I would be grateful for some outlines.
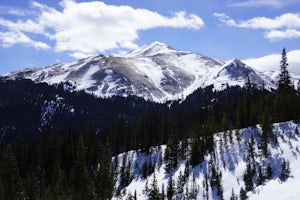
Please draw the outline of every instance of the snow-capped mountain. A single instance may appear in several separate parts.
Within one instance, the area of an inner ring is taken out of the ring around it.
[[[173,182],[173,190],[172,199],[230,199],[234,196],[239,200],[241,188],[246,189],[245,177],[248,166],[252,165],[253,181],[253,189],[247,192],[248,199],[298,199],[300,193],[297,188],[300,179],[299,160],[300,153],[299,149],[299,134],[300,124],[292,121],[285,122],[273,124],[273,133],[278,139],[277,143],[269,143],[268,148],[269,155],[267,158],[263,156],[260,147],[261,137],[262,131],[259,125],[238,130],[227,131],[214,134],[214,148],[213,152],[204,155],[204,160],[194,167],[189,166],[190,155],[188,152],[186,157],[178,163],[178,166],[170,173],[166,173],[166,165],[164,158],[167,146],[164,145],[153,147],[150,154],[145,154],[138,151],[133,151],[125,152],[113,158],[112,163],[118,166],[117,171],[121,171],[122,165],[122,161],[126,158],[127,163],[129,163],[132,180],[129,185],[122,189],[120,193],[116,193],[113,199],[126,199],[131,196],[135,196],[139,199],[148,199],[154,184],[154,178],[158,192],[166,196],[169,185],[169,181],[172,176]],[[152,173],[148,176],[143,178],[141,172],[145,163],[153,168]],[[214,185],[216,181],[213,176],[218,173],[221,185],[222,197],[218,193]],[[287,162],[289,167],[290,172],[283,181],[281,175],[283,172],[283,162]],[[121,175],[118,175],[116,181],[117,187],[120,183]],[[271,172],[267,173],[268,167]],[[191,150],[191,145],[187,149]],[[263,176],[263,180],[259,179]]]
[[[200,87],[205,87],[209,85],[214,85],[217,89],[221,89],[225,84],[243,86],[249,76],[250,80],[258,85],[262,85],[262,81],[267,88],[273,88],[274,84],[271,79],[239,61],[235,59],[229,63],[225,64],[215,59],[199,54],[182,51],[178,51],[165,44],[158,42],[154,42],[121,56],[110,56],[100,55],[79,60],[75,62],[63,64],[57,64],[40,68],[33,68],[15,72],[5,75],[8,79],[25,78],[30,79],[36,82],[45,82],[49,84],[55,84],[63,82],[67,82],[72,85],[73,90],[82,90],[100,97],[109,97],[115,95],[124,96],[133,95],[141,97],[147,100],[162,103],[172,100],[184,99]]]
[[[274,79],[271,78],[247,65],[241,61],[237,59],[233,59],[225,64],[219,69],[218,69],[208,76],[207,77],[204,82],[203,85],[214,85],[214,89],[220,90],[224,89],[228,86],[234,86],[238,85],[242,87],[244,87],[248,80],[248,79],[259,88],[264,87],[267,89],[275,89],[276,85]]]

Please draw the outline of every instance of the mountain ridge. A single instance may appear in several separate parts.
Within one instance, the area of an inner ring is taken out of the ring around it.
[[[122,56],[110,56],[100,55],[83,59],[69,63],[61,64],[57,64],[40,68],[32,68],[14,72],[4,75],[7,79],[24,78],[30,79],[36,82],[45,82],[49,84],[58,84],[62,82],[67,82],[73,86],[74,90],[83,90],[88,93],[91,93],[99,97],[106,98],[116,95],[125,97],[129,95],[133,95],[144,98],[145,100],[160,103],[164,103],[168,101],[183,100],[197,89],[206,87],[212,85],[217,89],[224,89],[224,85],[236,86],[237,85],[243,87],[249,75],[249,80],[258,86],[265,85],[268,90],[275,88],[274,80],[246,65],[237,59],[233,59],[230,63],[224,63],[210,57],[195,53],[183,51],[179,51],[163,43],[156,41],[150,44],[145,45],[137,49]],[[240,69],[239,77],[236,74],[235,69]],[[227,73],[223,74],[220,72],[226,68]]]

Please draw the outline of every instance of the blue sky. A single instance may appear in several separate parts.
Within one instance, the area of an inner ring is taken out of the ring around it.
[[[258,58],[272,54],[279,54],[284,46],[288,51],[299,52],[300,48],[300,0],[245,0],[241,1],[225,0],[213,0],[209,1],[199,0],[136,0],[74,1],[70,0],[56,1],[50,0],[38,1],[0,0],[0,74],[31,67],[38,67],[53,64],[59,62],[68,62],[91,55],[104,54],[113,54],[125,52],[154,41],[161,41],[179,50],[185,50],[200,53],[224,61],[234,58],[244,59],[251,58]]]

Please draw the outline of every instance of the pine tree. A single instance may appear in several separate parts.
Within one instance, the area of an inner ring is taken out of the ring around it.
[[[141,174],[143,179],[147,178],[148,174],[148,167],[147,162],[144,161],[142,165]]]
[[[190,192],[189,193],[189,199],[197,199],[197,196],[198,190],[195,178],[195,176],[193,173],[193,178]]]
[[[156,176],[154,171],[153,180],[153,181],[151,185],[150,191],[148,196],[149,200],[159,200],[160,198],[159,190],[158,188]]]
[[[290,171],[289,162],[284,159],[283,160],[281,166],[281,173],[279,177],[279,178],[281,181],[285,181],[290,175]]]
[[[286,52],[285,48],[283,48],[281,57],[280,66],[280,70],[281,72],[279,76],[279,83],[278,87],[281,88],[287,88],[291,87],[291,82],[289,73],[287,69],[288,64],[287,59]]]
[[[130,161],[126,162],[127,158],[127,155],[124,155],[123,157],[121,169],[120,181],[120,185],[121,189],[127,186],[128,186],[131,181],[131,177],[130,166],[131,165]]]
[[[262,185],[264,182],[266,178],[264,174],[264,170],[263,170],[261,165],[260,167],[259,165],[258,170],[257,185]]]
[[[31,145],[29,148],[29,153],[30,157],[28,160],[29,164],[28,170],[25,181],[25,187],[26,195],[28,198],[29,199],[35,199],[39,197],[40,195],[40,186],[41,180],[39,179],[39,175],[40,169],[37,152],[37,149],[35,145]]]
[[[135,189],[134,196],[134,200],[137,200],[137,193]]]
[[[289,73],[287,69],[288,64],[287,59],[286,53],[284,48],[282,52],[282,57],[280,63],[280,70],[281,72],[279,76],[278,87],[274,102],[275,109],[275,113],[276,121],[284,121],[292,118],[296,116],[297,114],[297,110],[294,106],[296,96],[296,92],[291,82]]]
[[[62,169],[61,170],[59,164],[58,160],[56,160],[53,172],[53,179],[56,180],[53,185],[52,187],[53,187],[52,191],[53,199],[60,200],[66,199],[67,195],[65,191],[66,191],[65,184],[65,175]]]
[[[162,191],[160,196],[162,197],[160,198],[164,200],[166,196],[165,193],[165,187],[163,183],[162,186],[161,191]]]
[[[266,178],[269,179],[271,179],[273,175],[273,170],[271,165],[269,163],[267,166]]]
[[[182,194],[184,189],[185,179],[185,178],[180,170],[180,174],[179,174],[176,186],[176,193],[178,194]]]
[[[82,137],[80,137],[79,142],[76,149],[76,157],[71,171],[71,175],[72,195],[71,193],[72,198],[77,200],[84,199],[92,199],[94,198],[95,188],[88,169],[86,165],[86,159],[84,142]]]
[[[2,153],[0,160],[0,176],[2,180],[3,191],[4,195],[4,199],[9,200],[20,199],[22,195],[23,189],[21,182],[21,179],[19,175],[19,169],[18,171],[15,155],[10,145],[7,145]]]
[[[246,191],[250,191],[252,190],[254,185],[253,184],[253,177],[254,175],[253,170],[252,170],[250,161],[248,161],[247,164],[246,169],[246,173],[245,171],[244,177],[245,187]]]
[[[106,199],[110,199],[113,197],[112,196],[114,185],[113,175],[110,168],[111,158],[112,158],[111,153],[110,147],[108,143],[106,143],[103,148],[101,158],[99,163],[100,163],[99,167],[97,171],[96,180],[96,186],[97,198],[105,200]]]
[[[165,154],[164,159],[166,167],[165,165],[166,174],[171,172],[177,167],[178,163],[178,158],[179,160],[178,154],[179,156],[179,148],[178,142],[179,144],[177,137],[173,136],[169,139],[168,138],[167,147],[165,151]]]
[[[199,164],[204,160],[204,154],[203,150],[202,143],[198,141],[198,138],[194,138],[193,140],[191,152],[190,161],[191,166],[194,167]]]
[[[261,151],[262,149],[262,153],[267,159],[268,155],[268,147],[269,139],[270,139],[275,142],[277,142],[276,136],[274,136],[272,130],[273,128],[271,124],[272,121],[271,116],[270,108],[269,103],[266,96],[264,94],[261,98],[261,110],[260,119],[262,130],[260,145]]]
[[[240,193],[240,200],[247,200],[248,198],[246,190],[242,187],[241,186]]]
[[[216,189],[218,197],[219,196],[222,200],[223,198],[223,190],[221,182],[222,176],[221,172],[218,172],[213,164],[212,166],[211,178],[210,182],[212,189]]]
[[[172,178],[172,177],[171,175],[168,181],[167,190],[167,199],[170,200],[171,200],[174,194],[174,189],[175,185],[174,187],[174,182]]]

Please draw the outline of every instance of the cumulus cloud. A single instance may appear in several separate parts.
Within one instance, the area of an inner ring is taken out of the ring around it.
[[[259,71],[264,72],[271,71],[275,71],[279,70],[279,67],[281,58],[281,54],[272,54],[266,56],[255,58],[250,58],[243,60],[243,62],[252,67],[253,67]],[[287,52],[288,64],[289,62],[288,70],[293,73],[300,75],[300,67],[299,69],[300,63],[300,59],[299,61],[300,55],[300,49],[296,50],[289,51]]]
[[[223,13],[214,13],[214,16],[217,17],[220,22],[226,25],[241,28],[255,29],[259,29],[266,30],[264,35],[266,39],[275,40],[287,38],[300,38],[299,29],[300,31],[300,13],[287,13],[277,17],[273,18],[261,17],[257,17],[247,20],[236,21],[225,14]]]
[[[66,51],[72,56],[77,58],[83,56],[89,55],[117,48],[122,48],[133,49],[138,46],[134,43],[139,37],[139,31],[161,27],[199,29],[204,27],[204,22],[200,17],[194,14],[189,14],[184,11],[176,12],[167,17],[155,12],[145,9],[136,9],[129,6],[120,6],[108,5],[103,2],[98,1],[88,2],[82,2],[78,3],[71,0],[65,0],[60,3],[61,9],[59,10],[37,2],[32,2],[32,8],[38,11],[39,15],[35,19],[19,20],[15,22],[0,18],[0,26],[5,27],[10,31],[16,31],[24,34],[28,33],[32,33],[44,36],[55,42],[54,50],[59,52]]]

